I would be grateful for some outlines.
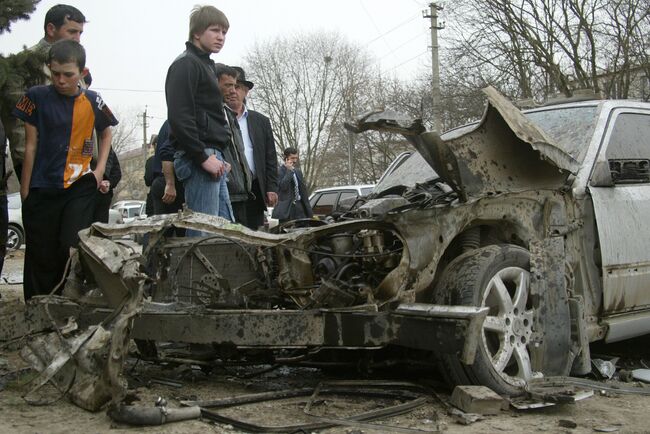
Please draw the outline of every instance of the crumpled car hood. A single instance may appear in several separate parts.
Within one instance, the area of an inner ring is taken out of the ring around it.
[[[436,132],[425,132],[420,120],[408,120],[392,112],[376,112],[364,115],[353,124],[346,124],[347,128],[355,132],[374,130],[398,132],[406,137],[441,178],[458,193],[461,201],[466,201],[473,197],[481,197],[509,192],[543,189],[557,189],[562,187],[570,174],[577,174],[579,163],[554,143],[531,121],[509,101],[491,86],[482,90],[488,98],[487,106],[482,118],[478,123],[470,128],[461,128],[448,132],[441,137]]]

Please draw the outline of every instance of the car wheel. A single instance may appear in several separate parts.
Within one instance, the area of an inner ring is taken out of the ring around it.
[[[564,373],[552,372],[558,361],[544,364],[549,358],[538,353],[551,346],[555,348],[567,346],[563,357],[569,357],[569,339],[564,336],[556,337],[557,342],[540,344],[533,341],[535,335],[543,331],[539,317],[547,312],[539,312],[530,290],[530,253],[521,247],[510,245],[496,245],[482,248],[463,254],[449,264],[437,286],[435,297],[435,302],[453,305],[470,305],[490,308],[482,327],[481,339],[473,365],[463,365],[455,355],[440,356],[440,366],[451,384],[478,384],[486,386],[501,394],[513,395],[522,394],[529,380],[544,375],[559,375]],[[558,311],[560,315],[566,315],[568,320],[568,312]]]
[[[8,227],[7,240],[6,247],[7,251],[11,251],[19,249],[24,242],[24,235],[22,230],[17,226],[10,224]]]

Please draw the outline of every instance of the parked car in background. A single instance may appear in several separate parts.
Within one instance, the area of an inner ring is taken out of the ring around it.
[[[142,218],[146,217],[146,202],[141,200],[124,200],[117,202],[111,206],[111,210],[117,211],[121,216],[123,223],[129,223],[133,221],[137,218]]]
[[[121,213],[117,210],[113,209],[109,209],[109,219],[108,223],[110,224],[119,223],[123,223],[123,219]]]
[[[272,217],[272,215],[274,207],[267,207],[265,212],[264,219],[264,225],[266,230],[268,230],[278,226],[279,222],[279,220],[275,218]]]
[[[8,220],[7,251],[16,250],[25,242],[25,234],[22,221],[22,202],[20,197],[20,193],[7,194],[8,206]]]
[[[349,210],[357,198],[366,196],[372,192],[375,184],[365,184],[361,185],[351,185],[318,189],[310,197],[310,203],[315,218],[323,219],[336,213],[342,213]]]

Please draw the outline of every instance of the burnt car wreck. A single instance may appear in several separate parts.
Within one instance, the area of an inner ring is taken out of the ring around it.
[[[369,197],[334,223],[276,233],[255,232],[215,217],[185,211],[176,215],[158,216],[123,225],[96,224],[81,233],[78,253],[62,297],[36,297],[21,319],[31,331],[58,328],[56,333],[31,341],[24,353],[42,373],[37,385],[53,379],[70,389],[74,403],[93,411],[110,401],[118,405],[127,390],[120,373],[130,339],[136,339],[141,352],[156,356],[155,342],[208,343],[212,353],[207,362],[244,360],[265,351],[272,360],[305,360],[332,350],[379,350],[396,347],[431,354],[451,384],[485,384],[501,394],[517,395],[535,378],[590,371],[589,342],[600,339],[620,340],[650,331],[631,325],[649,304],[637,297],[634,305],[606,301],[622,298],[607,287],[608,266],[596,199],[589,193],[613,183],[603,156],[589,147],[600,137],[557,122],[543,129],[499,94],[487,88],[488,106],[480,122],[440,135],[424,131],[422,124],[387,112],[367,114],[348,127],[354,131],[379,130],[402,133],[418,151],[392,166]],[[198,229],[214,235],[199,238],[175,238],[173,228]],[[24,335],[24,330],[10,324],[2,324],[2,341]],[[149,237],[141,252],[122,238],[133,234]],[[552,139],[549,130],[563,141],[581,140],[587,144],[571,150]],[[78,365],[76,377],[64,367]],[[567,123],[576,116],[559,116]]]

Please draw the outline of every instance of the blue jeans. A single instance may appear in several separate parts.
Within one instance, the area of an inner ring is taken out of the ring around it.
[[[215,178],[195,163],[185,155],[184,151],[177,151],[174,157],[174,168],[177,178],[183,183],[185,192],[185,201],[188,208],[194,211],[221,217],[233,221],[233,213],[228,192],[226,181],[226,175]],[[219,150],[212,148],[206,148],[204,151],[207,156],[214,155],[223,162],[223,155]],[[200,236],[209,234],[199,231],[188,230],[186,236]]]

